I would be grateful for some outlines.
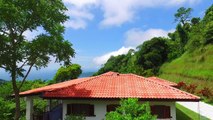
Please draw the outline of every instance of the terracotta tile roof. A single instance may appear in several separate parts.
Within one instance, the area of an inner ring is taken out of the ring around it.
[[[59,83],[46,86],[30,90],[26,91],[20,93],[20,95],[24,95],[35,94],[41,93],[46,91],[50,91],[56,89],[63,88],[69,86],[73,84],[77,84],[81,82],[85,81],[89,79],[92,79],[90,78],[78,78],[80,79],[76,79],[63,82]]]
[[[26,95],[38,93],[42,93],[42,97],[47,98],[111,98],[135,98],[146,99],[159,100],[157,99],[164,100],[179,100],[198,101],[200,98],[194,95],[185,92],[170,86],[162,84],[162,82],[156,82],[158,81],[131,74],[121,74],[113,72],[109,72],[104,74],[94,77],[83,78],[69,81],[48,86],[19,93],[22,95]]]
[[[149,77],[147,78],[157,82],[162,83],[162,84],[171,86],[176,87],[177,85],[178,84],[167,80],[166,80],[156,77]]]

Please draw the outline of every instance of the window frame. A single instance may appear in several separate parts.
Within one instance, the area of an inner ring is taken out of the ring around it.
[[[172,118],[171,114],[171,110],[170,106],[162,105],[151,105],[150,109],[151,107],[151,114],[156,115],[157,115],[157,118],[163,119],[168,118]]]
[[[111,112],[117,110],[115,109],[121,105],[118,104],[110,104],[106,105],[106,112]],[[112,109],[113,109],[113,110],[112,111]]]
[[[67,115],[82,115],[86,117],[92,117],[96,116],[95,113],[95,108],[93,104],[79,103],[69,103],[71,104],[67,104]],[[76,112],[83,111],[84,111],[87,110],[86,113],[78,113]]]

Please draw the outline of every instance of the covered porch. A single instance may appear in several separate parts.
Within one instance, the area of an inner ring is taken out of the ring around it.
[[[26,120],[62,120],[62,112],[63,106],[61,105],[63,105],[61,100],[59,100],[45,99],[45,100],[37,96],[27,96],[25,97],[26,105]],[[34,101],[39,99],[42,100],[46,102],[46,106],[43,110],[38,113],[39,112],[34,111]]]

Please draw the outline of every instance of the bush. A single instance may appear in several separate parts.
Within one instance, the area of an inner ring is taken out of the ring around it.
[[[198,94],[202,95],[202,96],[207,98],[211,98],[213,95],[212,91],[209,89],[209,88],[205,87],[199,91]]]
[[[86,118],[82,115],[77,115],[79,116],[75,115],[67,115],[65,119],[66,120],[86,120]]]
[[[122,99],[120,103],[120,107],[118,107],[115,111],[107,113],[106,116],[106,120],[156,120],[156,116],[151,115],[150,107],[148,103],[140,104],[138,103],[138,99],[128,98],[130,99]]]
[[[177,84],[177,88],[181,89],[185,89],[186,87],[186,83],[182,81],[181,81]]]
[[[186,86],[186,91],[193,94],[195,93],[197,86],[198,85],[193,84],[189,84],[191,85]]]

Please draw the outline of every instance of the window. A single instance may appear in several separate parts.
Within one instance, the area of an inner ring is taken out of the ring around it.
[[[151,112],[153,115],[157,115],[157,118],[171,118],[170,111],[170,106],[158,105],[153,105],[155,106],[151,106]]]
[[[70,114],[74,115],[78,115],[91,116],[95,116],[94,113],[94,105],[88,104],[68,104],[67,107],[67,114],[70,115]]]
[[[119,108],[119,105],[115,104],[109,104],[111,105],[107,105],[107,112],[115,111],[118,106]]]

